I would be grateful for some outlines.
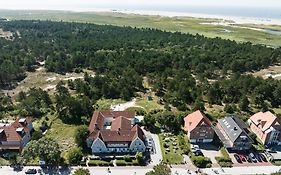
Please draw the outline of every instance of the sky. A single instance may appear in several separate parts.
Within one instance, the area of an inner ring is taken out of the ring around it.
[[[235,6],[242,7],[268,7],[281,8],[281,0],[0,0],[0,9],[28,9],[61,10],[88,10],[96,8],[115,8],[120,9],[124,8],[145,7],[152,7],[163,6],[161,7],[170,6],[202,6],[231,7]]]

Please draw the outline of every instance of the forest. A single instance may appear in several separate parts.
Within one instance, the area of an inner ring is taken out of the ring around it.
[[[0,21],[0,28],[13,33],[13,37],[9,40],[0,37],[0,90],[11,89],[24,79],[27,72],[34,72],[40,61],[45,61],[45,67],[47,71],[62,74],[69,72],[80,72],[84,69],[95,71],[95,78],[85,74],[83,79],[58,83],[55,98],[50,98],[48,94],[41,89],[33,88],[28,92],[21,92],[18,96],[19,107],[21,114],[39,116],[50,108],[55,108],[62,121],[83,122],[83,116],[89,116],[92,111],[92,107],[98,99],[104,98],[109,99],[121,99],[128,100],[135,96],[137,92],[145,92],[146,90],[143,86],[143,78],[147,77],[157,96],[161,97],[167,110],[171,105],[181,111],[204,108],[204,103],[215,104],[225,104],[231,107],[234,103],[239,105],[240,110],[247,111],[250,104],[264,110],[281,105],[281,82],[270,78],[266,80],[252,76],[250,73],[281,62],[281,48],[274,49],[261,45],[254,45],[250,43],[238,43],[234,41],[217,38],[208,38],[201,35],[194,35],[175,32],[168,32],[155,29],[143,28],[119,27],[108,25],[99,25],[83,23],[78,23],[43,21],[17,21]],[[0,111],[6,111],[14,108],[11,99],[4,94],[0,96]],[[76,95],[71,95],[69,91],[74,91]]]

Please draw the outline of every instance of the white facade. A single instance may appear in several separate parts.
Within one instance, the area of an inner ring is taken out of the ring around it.
[[[111,144],[113,143],[108,144],[108,148],[106,145],[99,137],[92,142],[91,149],[93,154],[100,153],[107,153],[116,152],[118,153],[143,152],[146,150],[146,147],[143,141],[139,138],[137,138],[131,142],[130,146],[127,144],[121,143]],[[90,142],[92,141],[88,140],[88,144],[90,144]]]
[[[204,143],[210,143],[214,140],[212,139],[203,139],[201,142]],[[190,143],[196,143],[200,142],[199,140],[195,139],[190,139]]]

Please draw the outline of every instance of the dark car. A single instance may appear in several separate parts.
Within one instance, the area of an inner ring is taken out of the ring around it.
[[[266,157],[262,154],[259,154],[259,157],[263,160],[261,161],[267,162],[267,161]]]
[[[247,161],[250,163],[252,163],[252,159],[248,156],[247,155],[245,156]]]
[[[260,156],[261,155],[257,153],[256,155],[255,153],[255,156],[258,162],[262,162],[262,160]]]
[[[37,170],[35,169],[27,169],[25,172],[25,174],[36,174],[37,172]]]
[[[238,154],[234,154],[234,156],[238,163],[242,163],[242,160],[240,158]]]
[[[204,156],[202,152],[203,151],[198,150],[192,153],[196,156]]]

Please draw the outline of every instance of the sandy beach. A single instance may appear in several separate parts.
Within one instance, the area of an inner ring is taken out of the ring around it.
[[[232,24],[249,24],[274,25],[281,25],[281,18],[280,20],[276,19],[262,18],[245,17],[231,16],[215,15],[196,13],[188,13],[178,12],[160,11],[156,11],[136,10],[121,10],[103,9],[94,9],[87,11],[90,12],[105,12],[122,13],[126,14],[145,15],[157,16],[170,17],[187,17],[200,18],[215,19],[219,19],[227,23]]]

